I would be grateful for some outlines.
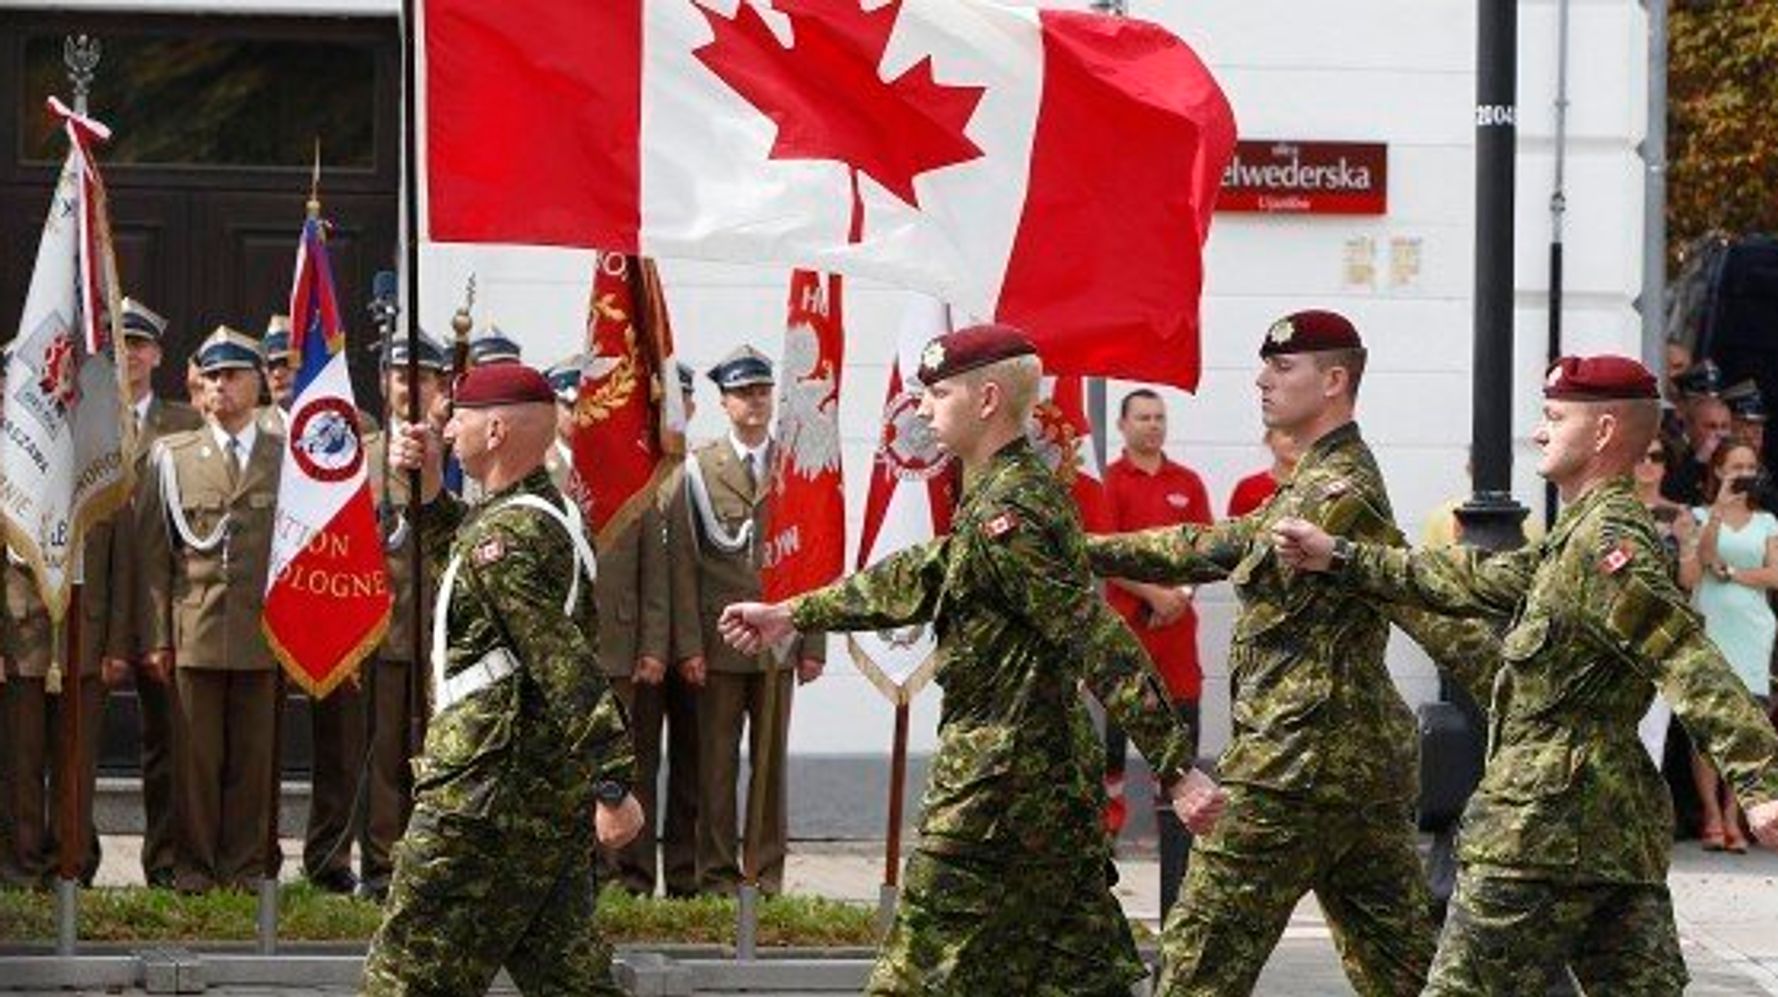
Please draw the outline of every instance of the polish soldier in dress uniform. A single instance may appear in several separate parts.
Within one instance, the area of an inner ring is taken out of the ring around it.
[[[267,831],[277,786],[276,745],[279,675],[260,625],[284,442],[256,413],[263,364],[258,342],[224,325],[206,339],[198,355],[210,402],[204,428],[163,438],[150,460],[141,529],[141,573],[149,615],[144,624],[152,667],[174,670],[178,716],[176,787],[180,830],[177,887],[191,892],[221,887],[245,888],[268,872]]]
[[[671,555],[677,579],[673,597],[674,642],[686,680],[699,689],[700,792],[697,854],[701,892],[734,894],[743,879],[743,857],[768,896],[780,892],[787,845],[786,759],[793,676],[804,683],[819,677],[825,661],[825,636],[817,633],[797,638],[780,664],[774,651],[744,654],[723,643],[716,628],[724,605],[759,598],[763,537],[769,533],[764,517],[774,445],[770,437],[774,382],[771,362],[751,346],[741,346],[707,373],[719,389],[730,432],[698,448],[686,460],[687,507],[692,527],[680,534]],[[743,724],[749,734],[747,808],[737,813],[736,794]],[[744,815],[759,814],[758,826],[744,829],[749,840],[740,841],[736,830]]]
[[[1545,966],[1567,964],[1587,994],[1680,995],[1687,981],[1667,880],[1674,823],[1669,795],[1639,739],[1637,726],[1657,690],[1739,795],[1756,838],[1778,850],[1778,740],[1755,700],[1712,642],[1672,576],[1670,557],[1634,485],[1632,469],[1656,438],[1660,417],[1656,379],[1642,364],[1625,356],[1562,357],[1545,376],[1543,421],[1533,436],[1543,453],[1538,472],[1557,486],[1564,508],[1543,543],[1489,556],[1469,549],[1407,551],[1333,536],[1306,522],[1287,520],[1274,529],[1278,557],[1293,568],[1327,572],[1337,586],[1366,598],[1509,627],[1494,654],[1478,655],[1460,676],[1490,708],[1489,758],[1463,816],[1457,889],[1425,994],[1542,996]]]
[[[388,436],[378,432],[366,440],[372,496],[381,508],[389,582],[395,597],[389,628],[376,660],[374,674],[365,677],[369,754],[365,820],[361,839],[360,893],[380,903],[386,897],[393,866],[393,848],[406,828],[413,801],[412,759],[418,754],[427,711],[425,675],[416,673],[413,657],[413,631],[421,623],[416,615],[412,579],[413,547],[419,531],[409,497],[409,476],[386,463]],[[382,363],[386,409],[394,433],[400,433],[406,421],[411,393],[408,378],[410,339],[399,335]],[[417,337],[420,411],[428,414],[444,392],[449,366],[444,348],[422,331]],[[421,603],[429,607],[436,579],[428,572]]]
[[[497,325],[490,323],[482,332],[471,339],[468,352],[468,359],[471,367],[505,363],[522,363],[522,350],[519,344],[503,332]]]
[[[118,575],[111,625],[123,640],[122,653],[133,666],[140,730],[144,831],[141,859],[146,883],[168,889],[174,885],[176,831],[173,676],[149,664],[140,570],[141,512],[147,490],[158,486],[147,459],[158,439],[204,426],[203,416],[189,404],[161,397],[154,392],[153,375],[163,361],[163,341],[169,322],[141,303],[126,296],[121,305],[129,402],[136,431],[134,457],[136,485],[126,515],[132,527],[113,531],[113,570]]]
[[[260,345],[265,359],[265,377],[272,406],[280,410],[287,410],[293,398],[295,372],[291,365],[292,353],[291,338],[292,334],[289,316],[274,313],[269,319]]]

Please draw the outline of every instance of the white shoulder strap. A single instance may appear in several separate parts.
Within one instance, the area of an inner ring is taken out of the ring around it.
[[[207,553],[215,549],[227,536],[229,524],[229,514],[225,513],[209,535],[201,539],[196,537],[184,513],[177,471],[169,448],[157,441],[151,453],[151,460],[156,464],[163,498],[171,525],[181,541],[197,551]]]
[[[597,580],[596,556],[585,538],[582,515],[571,501],[566,512],[538,496],[530,494],[519,494],[490,508],[481,515],[486,516],[507,505],[517,505],[543,512],[564,528],[574,549],[577,569],[574,574],[563,609],[564,615],[572,615],[578,602],[580,580],[583,574],[589,583]],[[432,616],[431,661],[435,679],[442,681],[446,657],[448,613],[463,556],[460,551],[450,561],[441,579]]]
[[[685,458],[687,486],[692,500],[690,504],[702,526],[702,532],[711,544],[724,553],[733,554],[745,548],[752,540],[755,523],[750,517],[732,534],[724,528],[714,511],[699,460],[693,453]]]

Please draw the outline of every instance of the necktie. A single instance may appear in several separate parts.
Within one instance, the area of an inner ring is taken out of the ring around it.
[[[745,474],[751,491],[757,492],[759,483],[759,476],[756,461],[756,454],[748,453],[743,459]]]
[[[238,487],[242,469],[242,448],[238,438],[230,437],[227,446],[228,485],[232,489]]]

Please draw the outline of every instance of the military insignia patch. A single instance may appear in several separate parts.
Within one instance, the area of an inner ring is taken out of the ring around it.
[[[1295,332],[1294,324],[1288,317],[1274,323],[1268,330],[1267,337],[1273,343],[1279,345],[1288,344],[1294,336]]]
[[[474,562],[477,566],[484,566],[501,560],[505,553],[504,542],[498,537],[491,537],[478,544],[473,550],[472,555]]]
[[[1343,495],[1350,490],[1350,482],[1343,478],[1337,478],[1323,485],[1322,492],[1324,497],[1331,498]]]
[[[935,341],[928,344],[922,352],[920,362],[921,367],[928,370],[938,369],[945,361],[945,349],[941,343]]]
[[[1604,555],[1600,562],[1600,568],[1603,573],[1609,575],[1615,574],[1633,560],[1633,552],[1626,544],[1619,544]]]
[[[1003,512],[982,523],[982,529],[985,535],[992,539],[997,539],[1012,531],[1017,525],[1017,518],[1011,512]]]

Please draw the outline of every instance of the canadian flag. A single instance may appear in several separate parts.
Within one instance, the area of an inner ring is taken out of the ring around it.
[[[933,294],[966,312],[1019,325],[1037,339],[1051,371],[1196,386],[1203,242],[1236,130],[1229,104],[1207,69],[1180,39],[1144,21],[978,0],[421,0],[424,238],[437,242],[535,244],[604,248],[661,256],[783,263],[875,278]]]
[[[845,514],[838,407],[843,357],[842,278],[798,269],[790,282],[786,335],[779,374],[774,453],[766,520],[771,528],[764,541],[761,574],[763,598],[772,603],[810,590],[836,579],[844,570]]]
[[[270,648],[292,679],[314,698],[324,698],[382,643],[393,605],[382,541],[369,486],[366,454],[348,367],[345,334],[325,245],[325,225],[317,218],[308,219],[299,243],[290,309],[296,372],[279,486],[262,623]]]
[[[882,435],[873,462],[857,557],[858,568],[867,567],[890,555],[949,531],[958,493],[956,462],[940,448],[929,428],[916,414],[923,387],[915,376],[921,351],[932,338],[950,331],[948,308],[941,301],[916,295],[904,316],[882,416]],[[905,702],[928,673],[937,644],[929,626],[922,624],[894,630],[850,634],[850,651],[861,672],[892,701]]]
[[[1104,490],[1091,421],[1086,412],[1083,380],[1078,377],[1045,377],[1043,395],[1033,410],[1027,433],[1046,464],[1056,473],[1075,501],[1085,530],[1089,533],[1113,532],[1114,528],[1109,502]]]

